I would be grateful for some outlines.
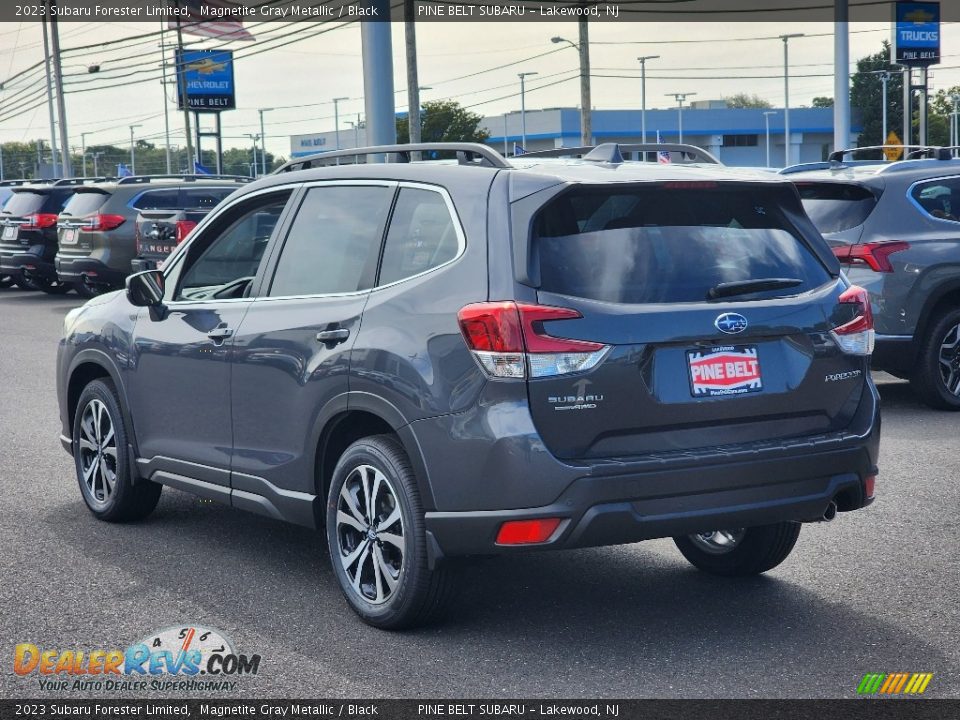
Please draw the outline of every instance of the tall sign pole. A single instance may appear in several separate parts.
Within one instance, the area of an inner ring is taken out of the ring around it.
[[[176,21],[176,29],[177,49],[175,53],[178,93],[183,111],[188,166],[187,173],[192,175],[196,170],[191,127],[189,102],[187,95],[186,73],[183,61],[183,37],[181,20],[178,13]],[[175,9],[180,10],[180,0],[174,0]]]
[[[846,149],[850,142],[850,85],[849,62],[849,11],[848,0],[835,0],[834,47],[834,150]]]
[[[909,145],[912,134],[912,101],[913,91],[919,91],[920,102],[918,144],[925,145],[927,141],[928,68],[940,62],[940,2],[935,1],[919,2],[894,2],[893,35],[891,46],[891,63],[906,68],[904,75],[904,142]],[[913,68],[919,68],[919,84],[913,84]]]
[[[42,18],[43,41],[45,57],[45,65],[47,100],[50,130],[51,156],[52,172],[54,177],[59,176],[57,152],[56,129],[51,63],[51,53],[49,47],[49,32],[47,15]],[[39,177],[43,157],[38,149],[38,161],[37,172]]]
[[[365,105],[367,129],[367,140],[370,145],[390,145],[396,143],[396,130],[392,52],[391,23],[386,21],[390,14],[390,0],[364,0],[365,9],[372,15],[382,21],[361,22],[361,33]],[[382,162],[384,157],[370,156],[368,162]]]
[[[409,142],[415,144],[421,142],[421,125],[419,84],[418,75],[414,0],[404,0],[404,18],[407,86]]]

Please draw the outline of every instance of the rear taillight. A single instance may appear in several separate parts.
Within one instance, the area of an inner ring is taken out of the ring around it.
[[[608,352],[609,346],[600,343],[554,337],[546,333],[542,325],[549,321],[582,318],[577,310],[506,301],[470,304],[459,311],[458,318],[462,332],[468,346],[483,368],[492,377],[509,378],[547,377],[588,370],[596,366]]]
[[[867,267],[876,272],[890,273],[894,270],[889,258],[891,254],[905,250],[910,247],[909,242],[899,241],[882,241],[851,245],[833,246],[833,251],[841,264],[853,266]]]
[[[125,222],[125,217],[121,215],[97,213],[93,215],[86,217],[79,229],[83,232],[110,231],[117,228]]]
[[[27,216],[24,223],[19,227],[23,230],[33,230],[44,229],[54,227],[57,223],[57,214],[37,213]]]
[[[176,242],[178,245],[184,241],[192,230],[196,227],[197,223],[198,222],[186,220],[180,220],[176,222]]]
[[[856,305],[855,315],[853,319],[833,329],[832,336],[842,350],[848,354],[866,356],[873,352],[875,340],[873,318],[868,294],[866,290],[858,286],[849,286],[840,296],[838,302],[843,305]]]

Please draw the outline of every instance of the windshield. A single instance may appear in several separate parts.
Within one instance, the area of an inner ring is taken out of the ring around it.
[[[682,189],[655,187],[601,192],[581,190],[562,196],[540,211],[535,227],[542,291],[616,303],[656,303],[701,302],[711,297],[711,290],[722,284],[774,278],[798,280],[789,286],[744,293],[738,300],[798,294],[823,284],[831,276],[795,233],[777,206],[771,193],[750,188]]]

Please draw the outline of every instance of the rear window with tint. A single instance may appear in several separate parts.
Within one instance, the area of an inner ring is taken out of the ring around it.
[[[3,213],[15,216],[22,216],[32,214],[40,211],[47,198],[47,194],[27,191],[15,191],[12,196],[3,208]]]
[[[104,193],[96,192],[80,191],[71,196],[63,209],[63,213],[76,217],[83,217],[94,213],[102,207],[110,196]]]
[[[535,243],[540,262],[541,290],[614,303],[665,303],[706,301],[710,290],[722,283],[774,278],[789,278],[801,281],[795,287],[736,296],[741,300],[790,295],[812,289],[831,279],[828,272],[795,232],[779,209],[772,194],[753,188],[732,188],[728,186],[705,189],[646,187],[628,190],[606,188],[602,191],[582,189],[563,195],[542,208],[535,221]]]
[[[163,210],[181,209],[180,204],[180,192],[176,187],[171,189],[145,192],[136,198],[132,203],[132,207],[142,210],[156,209]]]
[[[221,201],[233,192],[233,188],[206,188],[202,189],[193,189],[183,191],[183,200],[182,198],[183,209],[212,210]]]
[[[873,193],[861,186],[839,183],[796,183],[805,210],[819,231],[826,234],[840,232],[859,226],[866,220],[876,205],[877,200]]]

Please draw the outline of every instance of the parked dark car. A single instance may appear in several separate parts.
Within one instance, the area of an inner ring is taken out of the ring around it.
[[[133,520],[152,512],[164,484],[280,520],[325,529],[334,574],[350,606],[369,624],[392,629],[424,622],[444,606],[456,557],[617,544],[670,536],[690,563],[711,574],[734,576],[760,574],[782,563],[794,547],[802,522],[826,520],[872,503],[877,473],[880,406],[868,363],[874,332],[867,294],[842,276],[839,263],[804,212],[794,185],[774,174],[752,175],[704,165],[624,162],[616,145],[601,145],[578,161],[524,156],[507,161],[487,146],[425,144],[333,152],[293,163],[237,192],[205,218],[162,268],[130,276],[125,293],[107,294],[68,314],[57,359],[63,447],[73,454],[81,495],[94,516],[107,521]],[[457,161],[331,165],[359,155],[408,156],[415,151],[455,154]]]
[[[249,178],[185,175],[181,176],[133,176],[80,188],[60,214],[58,222],[60,249],[56,257],[56,270],[61,280],[72,285],[80,295],[88,297],[122,287],[125,279],[131,273],[131,262],[136,256],[136,218],[141,211],[155,209],[178,209],[183,207],[185,190],[196,190],[229,192],[248,182]]]
[[[183,242],[196,225],[220,202],[236,189],[229,187],[203,187],[182,189],[179,201],[180,207],[176,209],[159,209],[141,210],[136,219],[136,242],[137,256],[132,262],[132,272],[138,272],[159,267],[178,245]]]
[[[877,331],[873,367],[910,380],[918,395],[933,408],[960,411],[960,161],[952,159],[950,152],[930,152],[940,158],[914,159],[890,163],[847,162],[844,154],[836,154],[833,162],[814,170],[787,171],[798,188],[805,208],[837,256],[851,281],[868,290]]]
[[[57,215],[79,186],[92,180],[77,178],[34,183],[19,181],[10,188],[13,194],[0,212],[0,274],[9,277],[10,281],[29,289],[37,289],[52,294],[60,294],[68,291],[71,287],[58,279],[53,263],[57,252]]]

